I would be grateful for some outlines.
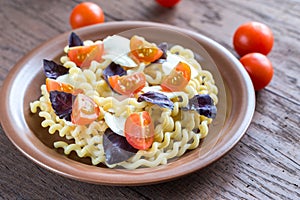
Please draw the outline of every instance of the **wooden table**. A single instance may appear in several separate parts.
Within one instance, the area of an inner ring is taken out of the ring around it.
[[[23,155],[9,140],[0,126],[0,199],[172,199],[300,199],[300,77],[300,1],[296,0],[255,0],[251,1],[247,0],[184,0],[173,9],[168,9],[158,6],[154,0],[129,0],[123,1],[113,0],[107,1],[96,1],[104,10],[107,22],[112,21],[135,20],[152,21],[171,24],[201,33],[217,41],[236,55],[232,46],[232,37],[235,30],[240,24],[249,21],[257,21],[265,23],[272,29],[275,37],[275,45],[269,57],[273,64],[275,73],[271,84],[263,90],[257,93],[256,102],[256,110],[251,124],[242,140],[224,157],[206,168],[174,181],[149,186],[131,187],[118,187],[95,185],[72,180],[53,173],[37,165]],[[47,40],[71,29],[69,23],[69,15],[72,9],[80,1],[62,0],[41,1],[37,0],[0,0],[0,87],[9,71],[17,62],[21,58],[31,50]]]

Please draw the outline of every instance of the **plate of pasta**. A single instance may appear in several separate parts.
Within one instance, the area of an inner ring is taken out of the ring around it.
[[[52,39],[38,47],[17,63],[5,81],[2,89],[1,122],[6,134],[16,147],[36,163],[50,170],[70,178],[92,183],[110,185],[146,185],[171,180],[203,168],[220,158],[238,142],[245,132],[251,121],[255,106],[254,91],[250,79],[238,60],[223,47],[212,40],[200,34],[168,25],[148,22],[112,22],[83,28],[66,33]]]

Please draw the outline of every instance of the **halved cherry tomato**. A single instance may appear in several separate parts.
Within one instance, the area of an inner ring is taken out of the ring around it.
[[[125,126],[124,131],[126,139],[130,145],[137,149],[144,150],[150,148],[154,140],[154,125],[150,116],[148,112],[147,111],[143,111],[143,112],[136,113],[132,113],[127,119],[125,123]]]
[[[270,28],[264,24],[257,22],[248,22],[238,27],[234,34],[233,40],[233,44],[236,51],[240,56],[242,56],[249,53],[255,53],[253,52],[261,53],[265,55],[267,55],[271,50],[273,46],[274,41],[274,37],[272,32]]]
[[[129,55],[135,60],[136,58],[138,61],[145,62],[153,62],[158,59],[163,55],[163,51],[154,44],[152,44],[148,42],[143,38],[138,36],[133,36],[130,40],[130,49],[131,51]]]
[[[161,84],[162,89],[165,91],[171,92],[176,91],[182,91],[187,85],[190,80],[191,76],[191,70],[188,64],[187,64],[183,62],[179,62],[177,65],[171,72],[163,81]]]
[[[83,2],[79,4],[72,10],[70,17],[70,24],[73,29],[86,26],[89,25],[101,23],[105,22],[104,21],[104,14],[102,9],[97,4],[90,2]]]
[[[72,93],[72,94],[76,95],[80,93],[83,93],[83,90],[81,89],[75,89],[72,85],[65,83],[59,82],[53,79],[47,78],[46,79],[46,88],[48,92],[53,91],[59,91],[68,93]]]
[[[161,5],[161,6],[166,7],[172,7],[176,5],[180,0],[157,0],[155,1]]]
[[[264,55],[260,53],[249,53],[251,54],[247,54],[240,59],[240,61],[243,65],[248,73],[252,81],[255,90],[257,91],[262,89],[268,85],[272,79],[274,71],[272,65],[271,61]]]
[[[135,94],[142,90],[145,86],[146,82],[146,78],[144,74],[140,72],[139,73],[135,73],[131,75],[121,76],[121,77],[118,75],[112,76],[108,78],[108,81],[110,85],[113,89],[116,92],[123,95],[128,95]]]
[[[48,92],[53,91],[59,91],[69,93],[73,93],[74,91],[74,87],[72,85],[56,81],[56,80],[48,78],[46,78],[46,88]]]
[[[100,114],[100,110],[97,104],[89,97],[83,94],[78,94],[74,102],[72,110],[71,119],[71,120],[73,124],[82,125],[86,125],[91,123],[96,120],[99,116]]]
[[[103,54],[104,48],[104,47],[103,43],[98,43],[93,45],[87,46],[78,46],[69,48],[68,52],[68,56],[70,60],[74,62],[77,66],[82,68],[86,68],[90,67],[92,61],[94,60],[100,62]]]

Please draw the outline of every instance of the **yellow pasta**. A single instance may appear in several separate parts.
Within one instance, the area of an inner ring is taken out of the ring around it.
[[[188,150],[194,149],[199,146],[200,139],[207,136],[212,119],[201,115],[195,111],[182,109],[188,105],[189,99],[198,94],[208,94],[213,100],[216,105],[218,101],[218,89],[215,84],[212,74],[208,71],[202,69],[200,65],[194,58],[194,54],[191,50],[183,48],[182,46],[176,45],[169,50],[169,53],[177,55],[197,71],[197,75],[193,77],[183,91],[168,93],[164,92],[174,104],[174,109],[163,108],[145,101],[139,102],[135,96],[121,99],[118,95],[113,92],[103,77],[103,70],[113,61],[109,59],[102,60],[101,62],[93,61],[88,69],[80,69],[66,56],[62,56],[60,60],[64,67],[69,68],[69,73],[58,78],[59,81],[71,84],[74,88],[79,89],[86,95],[92,98],[94,102],[98,105],[101,113],[97,120],[87,125],[76,125],[64,119],[60,119],[53,110],[45,84],[41,86],[41,97],[36,101],[30,103],[30,109],[32,113],[38,113],[40,117],[44,118],[41,124],[42,127],[48,128],[50,134],[58,132],[60,137],[68,139],[69,143],[62,141],[56,141],[53,148],[62,148],[65,154],[70,154],[73,150],[80,157],[90,157],[92,165],[105,164],[110,168],[119,167],[129,169],[134,169],[142,167],[154,167],[160,165],[167,164],[170,159],[181,156]],[[105,113],[109,113],[115,117],[126,118],[132,113],[146,111],[151,115],[155,125],[154,134],[154,141],[149,149],[145,150],[140,150],[127,160],[113,164],[108,164],[103,146],[103,135],[109,124],[106,120]],[[139,72],[145,73],[147,84],[143,90],[157,89],[159,84],[164,80],[168,74],[162,69],[161,65],[140,63],[137,67],[133,68],[127,69],[127,74],[133,74]],[[95,43],[90,41],[84,41],[84,45],[91,45]],[[68,46],[63,51],[68,52]]]

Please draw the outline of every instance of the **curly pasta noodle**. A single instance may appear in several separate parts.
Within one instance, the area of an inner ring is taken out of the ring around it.
[[[58,141],[54,143],[54,148],[63,148],[65,154],[69,154],[74,150],[79,157],[90,157],[93,165],[97,165],[103,163],[110,167],[122,167],[128,169],[135,169],[141,167],[154,167],[159,165],[166,164],[168,160],[182,155],[188,150],[198,148],[200,139],[206,137],[208,133],[208,127],[212,119],[200,115],[195,111],[187,111],[180,109],[187,105],[190,98],[197,94],[209,94],[216,105],[218,101],[217,95],[218,91],[210,71],[202,70],[200,65],[194,58],[193,52],[178,45],[169,49],[169,53],[176,54],[181,57],[188,63],[197,70],[198,74],[190,80],[184,91],[171,93],[167,95],[174,103],[174,109],[163,108],[146,102],[138,102],[136,98],[130,98],[120,99],[118,95],[114,94],[102,76],[103,70],[113,61],[109,60],[104,60],[100,62],[93,61],[88,69],[83,70],[77,67],[75,63],[69,60],[68,56],[62,56],[60,60],[64,67],[69,68],[69,74],[59,77],[57,80],[71,84],[77,89],[81,89],[85,95],[91,97],[100,108],[101,114],[97,120],[90,124],[85,126],[75,125],[57,117],[52,108],[48,92],[44,83],[41,87],[41,97],[36,101],[30,103],[31,113],[38,113],[40,117],[44,118],[41,125],[48,128],[50,134],[58,132],[60,137],[65,137],[70,142]],[[111,113],[118,117],[120,116],[127,117],[133,112],[148,111],[154,120],[155,126],[155,137],[152,146],[147,150],[140,150],[133,156],[125,161],[111,165],[106,163],[103,145],[103,135],[108,126],[103,116],[107,112]],[[144,72],[146,77],[147,83],[153,86],[160,84],[166,75],[161,68],[161,65],[157,65],[147,66],[142,63],[138,67],[127,70],[128,74],[139,72]],[[85,44],[93,44],[93,41],[85,41]],[[67,46],[64,51],[67,52],[68,48]]]

